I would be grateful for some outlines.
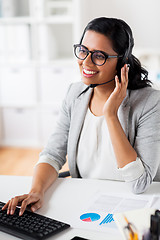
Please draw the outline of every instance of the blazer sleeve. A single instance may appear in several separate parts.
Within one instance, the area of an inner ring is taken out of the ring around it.
[[[144,170],[141,176],[140,176],[136,179],[132,181],[128,181],[128,183],[131,187],[133,192],[136,193],[141,193],[145,191],[150,185],[154,179],[155,177],[160,164],[160,91],[153,91],[149,96],[147,100],[145,98],[144,105],[144,106],[141,111],[141,114],[137,123],[136,133],[135,138],[134,148],[137,153],[138,157],[141,161],[143,165],[144,169]]]
[[[70,125],[70,110],[68,101],[68,97],[70,89],[72,84],[71,84],[69,88],[62,104],[58,120],[56,126],[55,130],[51,135],[49,139],[47,144],[43,150],[40,154],[39,160],[36,165],[40,163],[47,163],[49,164],[56,169],[57,173],[60,170],[66,161],[67,149],[68,137]]]

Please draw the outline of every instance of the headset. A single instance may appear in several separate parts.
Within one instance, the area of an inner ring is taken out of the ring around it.
[[[117,66],[118,70],[117,73],[119,77],[119,81],[121,82],[121,72],[120,72],[122,67],[126,64],[127,64],[127,65],[130,69],[130,63],[128,61],[130,57],[132,54],[132,49],[134,44],[134,40],[131,34],[124,24],[122,20],[121,25],[123,28],[124,32],[125,32],[128,39],[128,46],[124,54],[123,55],[122,60],[120,60],[120,63],[118,60]]]
[[[123,26],[124,32],[125,30],[127,37],[128,35],[128,47],[125,53],[124,54],[122,61],[122,66],[120,67],[122,67],[129,62],[128,61],[128,60],[131,55],[133,46],[134,44],[134,40],[129,31]]]

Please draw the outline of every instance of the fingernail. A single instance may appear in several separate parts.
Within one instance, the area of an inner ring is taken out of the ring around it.
[[[34,213],[36,209],[33,207],[31,208]]]
[[[22,211],[20,211],[19,214],[20,217],[22,215]]]
[[[115,77],[117,82],[119,82],[119,79],[117,74]]]
[[[10,213],[12,215],[14,212],[12,209]]]

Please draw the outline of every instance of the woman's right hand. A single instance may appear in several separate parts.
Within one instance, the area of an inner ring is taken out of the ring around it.
[[[7,209],[7,214],[14,214],[16,207],[17,206],[21,206],[20,208],[19,215],[21,216],[24,212],[27,206],[30,207],[31,211],[34,212],[40,208],[42,207],[44,199],[44,194],[45,192],[52,183],[56,180],[58,176],[57,172],[52,166],[47,163],[41,163],[37,165],[35,169],[33,178],[32,183],[31,191],[27,194],[17,196],[13,198],[6,203],[2,209],[3,210]]]
[[[44,194],[37,192],[32,192],[32,190],[29,194],[25,194],[23,195],[17,196],[8,201],[3,207],[2,210],[8,209],[7,210],[7,214],[9,214],[13,215],[15,211],[16,207],[17,206],[21,206],[20,208],[19,215],[21,216],[24,212],[27,206],[29,206],[32,212],[34,212],[40,208],[42,207],[43,203]]]

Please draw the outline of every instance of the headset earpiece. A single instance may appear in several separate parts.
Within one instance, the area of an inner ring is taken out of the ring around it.
[[[123,57],[122,63],[122,67],[125,66],[123,65],[128,63],[129,56],[131,55],[132,47],[131,37],[129,32],[125,29],[124,29],[128,37],[128,47]]]

